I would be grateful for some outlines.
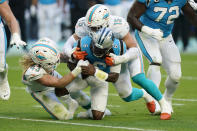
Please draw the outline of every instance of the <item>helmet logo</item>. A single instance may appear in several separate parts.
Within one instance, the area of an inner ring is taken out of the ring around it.
[[[103,17],[103,19],[105,19],[109,17],[109,13],[106,13]]]
[[[37,52],[35,56],[36,56],[37,59],[41,61],[46,60],[45,55],[43,53],[39,52]]]

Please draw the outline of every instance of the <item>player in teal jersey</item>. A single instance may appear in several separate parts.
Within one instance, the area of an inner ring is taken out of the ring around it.
[[[160,66],[164,68],[168,75],[167,80],[166,78],[165,85],[166,89],[164,95],[165,98],[171,106],[171,110],[173,113],[172,104],[172,97],[180,81],[181,75],[181,59],[179,51],[175,44],[171,34],[175,19],[178,18],[181,11],[188,17],[193,25],[197,26],[197,15],[190,5],[186,0],[136,0],[130,10],[128,16],[127,20],[132,26],[132,27],[136,29],[135,34],[136,39],[141,50],[145,56],[148,60],[150,65],[147,73],[149,78],[155,82],[158,87],[159,87],[161,79]]]

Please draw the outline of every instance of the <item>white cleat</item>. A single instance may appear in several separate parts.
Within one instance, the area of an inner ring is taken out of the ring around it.
[[[85,112],[81,112],[77,114],[77,118],[92,118],[92,113],[91,109],[89,109]]]
[[[160,115],[161,113],[161,108],[158,102],[159,101],[154,100],[156,108],[155,107],[155,112],[151,114],[154,115]]]
[[[111,116],[113,114],[111,112],[107,107],[105,111],[105,116]]]
[[[1,83],[0,81],[0,99],[4,100],[8,100],[10,97],[10,89],[9,84],[7,78],[5,81],[4,79]]]
[[[93,118],[93,117],[91,109],[89,109],[85,112],[81,112],[77,114],[77,118]],[[106,116],[111,116],[112,114],[110,110],[106,108],[106,109],[104,113],[103,118]]]
[[[171,111],[171,113],[175,112],[173,110],[172,104],[172,100],[168,99],[167,99],[164,97],[166,101],[169,105],[169,107]]]
[[[164,99],[164,103],[165,104],[161,105],[161,110],[160,119],[163,120],[170,120],[171,118],[171,114],[172,110],[171,109],[173,108],[171,108],[169,103]]]

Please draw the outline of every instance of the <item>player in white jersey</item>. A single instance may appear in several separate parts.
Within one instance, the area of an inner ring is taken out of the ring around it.
[[[29,53],[25,56],[23,58],[21,62],[24,68],[23,81],[23,83],[28,86],[27,87],[28,91],[35,100],[42,105],[45,110],[55,119],[64,120],[72,119],[75,111],[78,107],[78,103],[70,97],[68,90],[64,87],[67,85],[72,81],[81,73],[81,65],[86,65],[88,64],[84,61],[79,61],[76,67],[73,71],[66,75],[62,77],[59,73],[55,71],[55,69],[59,63],[59,53],[55,46],[53,41],[47,38],[43,38],[38,41],[30,48]],[[58,98],[63,102],[68,105],[68,111],[67,109],[58,99]]]
[[[22,46],[26,45],[26,43],[22,41],[19,34],[20,34],[20,29],[18,23],[11,10],[9,6],[5,0],[0,0],[0,40],[1,44],[0,53],[0,99],[4,100],[8,100],[10,97],[10,89],[7,77],[8,71],[8,66],[6,63],[6,58],[7,44],[7,40],[3,24],[1,18],[1,16],[3,20],[4,19],[9,28],[12,35],[10,43],[11,46],[16,45],[18,49],[21,44]]]
[[[156,99],[162,104],[165,105],[166,103],[161,94],[154,83],[146,78],[144,74],[143,66],[143,62],[142,59],[135,42],[129,32],[129,26],[127,22],[122,18],[117,16],[111,16],[109,10],[106,6],[98,4],[90,8],[87,13],[86,16],[79,19],[76,25],[75,34],[72,35],[65,44],[64,48],[65,52],[69,57],[73,57],[77,59],[82,59],[84,58],[86,54],[82,52],[78,51],[73,51],[72,49],[73,45],[76,41],[84,36],[89,35],[90,32],[94,32],[103,27],[109,27],[112,31],[114,35],[115,38],[123,40],[126,44],[128,49],[124,56],[119,59],[115,59],[115,62],[111,59],[110,58],[105,61],[110,64],[114,64],[125,63],[133,59],[136,59],[131,62],[129,62],[128,66],[122,66],[121,73],[119,79],[115,84],[115,86],[121,98],[125,101],[131,101],[135,99],[132,96],[132,88],[130,81],[130,77],[131,76],[134,82],[138,84],[143,88]],[[148,108],[151,113],[156,111],[155,110],[155,104],[152,99],[148,99],[150,100],[146,100],[148,107]],[[168,113],[171,111],[167,111],[163,107],[161,117],[165,113],[170,114]],[[128,83],[129,85],[125,85],[125,83]],[[170,115],[168,115],[168,120],[170,117]],[[129,79],[124,79],[124,78],[128,78]]]

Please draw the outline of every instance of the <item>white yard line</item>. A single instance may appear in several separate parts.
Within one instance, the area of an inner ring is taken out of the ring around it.
[[[184,106],[185,104],[176,103],[172,103],[173,106]]]
[[[160,130],[154,130],[150,129],[136,128],[129,127],[113,126],[102,125],[94,124],[78,123],[67,122],[63,121],[47,120],[31,119],[24,118],[10,117],[0,116],[0,119],[6,119],[15,120],[28,121],[37,122],[52,123],[60,124],[71,125],[81,126],[92,127],[104,128],[119,129],[131,130],[144,131],[162,131]]]

